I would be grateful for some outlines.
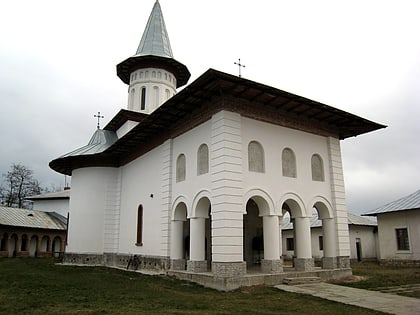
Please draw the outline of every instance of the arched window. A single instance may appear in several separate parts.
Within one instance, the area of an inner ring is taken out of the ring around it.
[[[170,92],[167,88],[165,91],[166,99],[167,101],[170,97]]]
[[[139,109],[143,110],[145,109],[146,97],[146,87],[142,87],[141,90],[141,96],[140,94],[141,100],[141,108]]]
[[[134,105],[135,90],[134,87],[132,90],[131,88],[130,95],[130,105],[132,109]]]
[[[312,180],[317,181],[324,181],[324,168],[322,158],[317,154],[313,154],[311,159],[312,179]]]
[[[142,241],[143,227],[143,207],[141,204],[138,206],[137,217],[137,233],[136,244],[137,246],[141,246],[143,245]]]
[[[263,148],[261,144],[255,141],[251,141],[248,146],[248,159],[249,171],[258,172],[264,173],[265,169],[264,168],[264,155]]]
[[[154,71],[152,71],[152,78],[156,78],[156,72]]]
[[[158,79],[161,79],[162,75],[160,71],[158,73]]]
[[[185,180],[186,178],[186,159],[184,154],[180,154],[177,159],[176,164],[176,182],[180,182]]]
[[[285,148],[282,152],[282,175],[286,177],[291,177],[295,178],[297,177],[296,166],[296,160],[294,152],[289,148]]]
[[[158,107],[159,105],[159,90],[158,86],[154,86],[153,90],[154,88],[154,90],[155,106]]]
[[[209,172],[209,157],[208,146],[205,144],[201,144],[198,150],[197,155],[197,175],[200,175],[205,174]]]

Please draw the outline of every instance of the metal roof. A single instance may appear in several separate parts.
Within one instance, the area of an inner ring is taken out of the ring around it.
[[[366,218],[350,213],[348,213],[348,224],[350,225],[367,226],[377,226],[376,222]],[[281,227],[284,230],[288,230],[293,229],[293,225],[290,220],[290,216],[284,216],[283,219]],[[322,227],[322,222],[318,217],[316,213],[313,215],[311,219],[310,226],[312,228]]]
[[[117,65],[117,75],[124,83],[129,84],[130,78],[130,74],[137,69],[149,67],[153,67],[165,69],[173,74],[176,78],[177,88],[185,85],[190,77],[190,73],[186,66],[174,59],[168,35],[164,21],[162,12],[158,1],[156,1],[150,15],[139,45],[135,55],[129,58]]]
[[[69,199],[70,197],[70,189],[65,189],[65,190],[53,192],[49,192],[37,195],[31,196],[24,199],[30,200],[34,200],[55,199]]]
[[[410,210],[420,210],[420,190],[417,191],[407,196],[391,202],[380,207],[374,210],[364,214],[362,215],[369,216],[375,216],[379,214],[391,212],[403,211]]]
[[[4,207],[0,207],[0,225],[13,226],[33,228],[50,229],[59,230],[66,230],[67,219],[59,214],[54,212],[47,212],[41,211],[16,208]]]
[[[156,1],[150,15],[144,31],[140,43],[136,52],[136,56],[142,56],[151,55],[165,57],[169,58],[173,58],[172,50],[170,44],[169,38],[163,17],[162,11],[158,1]]]
[[[321,103],[256,82],[210,69],[203,75],[167,101],[146,117],[125,135],[104,151],[88,155],[82,155],[83,148],[76,150],[78,154],[68,154],[50,162],[50,167],[60,173],[70,175],[73,169],[81,167],[96,166],[107,166],[118,167],[131,161],[171,138],[175,137],[210,119],[212,115],[222,110],[232,111],[253,119],[324,136],[329,136],[343,139],[380,129],[385,126]]]

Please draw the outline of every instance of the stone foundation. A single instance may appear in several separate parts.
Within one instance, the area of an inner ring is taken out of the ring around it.
[[[186,260],[184,259],[171,259],[170,262],[170,270],[186,270]]]
[[[263,273],[267,273],[271,274],[275,273],[279,273],[283,272],[283,262],[280,258],[280,260],[264,260],[264,258],[261,262],[261,272]]]
[[[294,258],[294,266],[297,272],[298,271],[310,271],[314,270],[315,267],[314,260],[313,258]]]
[[[337,267],[337,258],[335,257],[323,257],[322,260],[322,268],[325,269],[336,269]]]
[[[337,268],[343,269],[350,268],[350,260],[349,256],[338,256],[337,259]]]
[[[246,274],[246,262],[212,262],[212,272],[215,278],[231,278],[240,277]]]
[[[378,261],[380,265],[390,265],[399,266],[416,267],[420,267],[420,260],[415,260],[397,259],[382,259]]]
[[[194,261],[188,260],[187,263],[187,271],[189,272],[198,273],[207,272],[207,262],[206,260],[202,261]]]

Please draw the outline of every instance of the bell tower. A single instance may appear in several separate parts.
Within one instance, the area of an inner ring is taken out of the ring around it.
[[[135,55],[129,58],[117,65],[117,75],[123,82],[129,85],[128,92],[128,102],[127,109],[147,114],[151,113],[162,104],[176,93],[176,89],[186,84],[190,77],[190,73],[186,66],[174,59],[168,35],[159,2],[157,0],[154,5]]]

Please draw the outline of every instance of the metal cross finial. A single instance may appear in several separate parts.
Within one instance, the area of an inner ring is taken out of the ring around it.
[[[98,120],[97,125],[97,129],[100,129],[100,119],[105,117],[100,115],[101,113],[100,114],[99,110],[97,116],[95,113],[94,118],[95,116]]]
[[[238,61],[240,62],[236,63],[238,62],[234,62],[235,65],[238,65],[239,69],[239,77],[241,77],[241,67],[245,68],[245,65],[241,64],[241,60],[239,57]]]

